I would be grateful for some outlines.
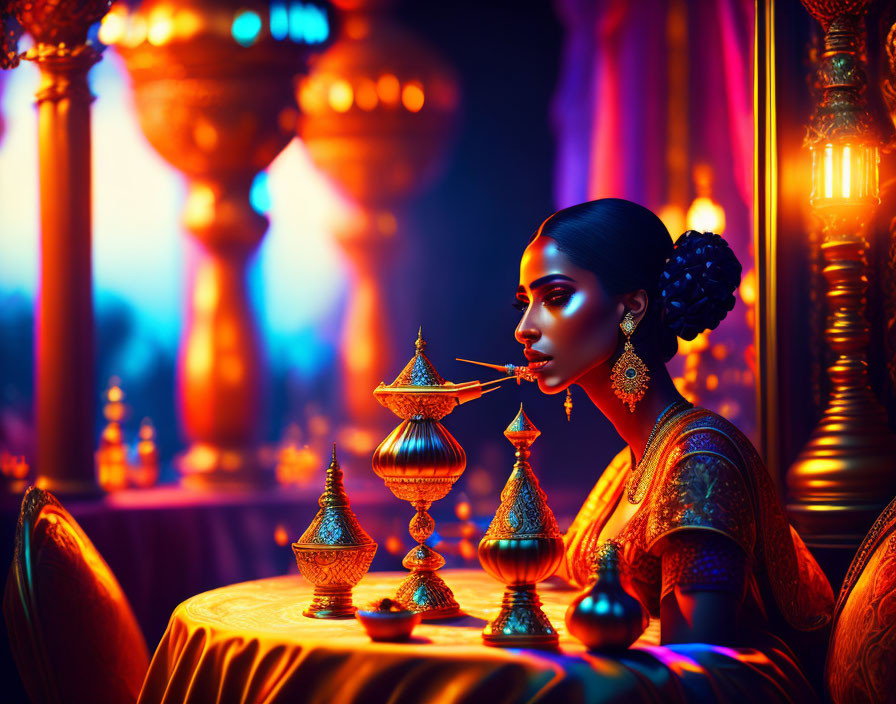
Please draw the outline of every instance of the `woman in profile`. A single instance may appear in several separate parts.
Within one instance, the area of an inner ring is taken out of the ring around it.
[[[591,555],[608,538],[621,544],[622,577],[652,617],[643,641],[659,644],[697,643],[753,648],[772,655],[772,668],[784,682],[773,685],[790,699],[800,701],[809,693],[803,671],[814,671],[819,664],[808,661],[824,653],[824,632],[834,606],[831,588],[820,568],[785,518],[767,471],[750,442],[729,422],[713,412],[692,406],[679,394],[665,366],[677,351],[677,337],[689,340],[718,325],[732,307],[742,268],[725,241],[716,234],[688,232],[674,244],[663,222],[649,210],[626,200],[608,198],[569,207],[548,217],[533,236],[522,257],[517,298],[522,317],[515,334],[543,393],[556,394],[578,384],[628,444],[604,470],[565,536],[565,556],[559,576],[580,587],[589,581]]]

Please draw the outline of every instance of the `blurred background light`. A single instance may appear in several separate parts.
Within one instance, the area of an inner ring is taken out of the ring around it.
[[[289,7],[288,31],[291,39],[296,42],[304,42],[308,44],[319,44],[324,42],[329,38],[330,32],[329,21],[326,12],[323,8],[316,5],[297,2],[292,2]]]
[[[249,46],[253,44],[259,36],[262,28],[262,24],[260,16],[255,12],[251,10],[240,10],[235,16],[232,24],[231,31],[233,38],[240,44],[244,46]]]
[[[93,258],[96,313],[100,319],[110,307],[126,307],[133,326],[116,359],[122,368],[115,371],[126,381],[135,377],[161,352],[174,358],[182,323],[185,240],[180,221],[185,190],[181,178],[147,143],[136,120],[127,76],[120,58],[110,50],[91,72],[92,92],[98,96],[93,109]],[[251,193],[252,207],[270,217],[271,227],[258,252],[250,278],[253,300],[259,307],[264,335],[275,364],[295,367],[304,374],[329,362],[338,332],[338,319],[347,278],[339,250],[330,236],[332,222],[347,212],[348,206],[316,171],[296,140],[254,181]],[[1,103],[6,126],[0,148],[0,296],[21,295],[33,302],[37,284],[39,238],[37,128],[33,97],[40,78],[34,65],[25,62],[18,70],[6,74]]]

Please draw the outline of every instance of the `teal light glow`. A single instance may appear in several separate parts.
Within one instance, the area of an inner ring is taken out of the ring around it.
[[[251,10],[242,10],[235,15],[231,29],[232,36],[238,43],[244,46],[250,46],[257,40],[262,28],[262,24],[261,19],[257,13]]]
[[[289,33],[289,13],[285,4],[278,2],[273,2],[270,8],[270,32],[272,37],[278,41],[286,38]]]
[[[330,29],[326,12],[323,8],[316,5],[295,2],[290,5],[289,14],[289,33],[292,40],[299,43],[316,44],[322,43],[329,37]]]
[[[271,208],[271,200],[268,185],[268,177],[267,172],[261,172],[256,175],[251,186],[250,193],[250,202],[253,209],[260,214],[265,214],[269,212]]]

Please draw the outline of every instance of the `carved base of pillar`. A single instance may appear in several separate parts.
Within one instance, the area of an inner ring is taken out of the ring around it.
[[[821,500],[787,503],[787,512],[794,526],[809,548],[843,549],[854,552],[861,543],[866,533],[886,504],[859,504],[833,499],[828,501]]]
[[[854,394],[849,405],[840,397],[828,408],[806,446],[790,469],[787,478],[790,498],[787,508],[794,525],[809,547],[856,549],[874,521],[896,492],[896,437],[889,431],[883,410],[868,394]]]
[[[263,454],[259,448],[225,448],[203,443],[197,443],[176,459],[175,464],[182,476],[181,483],[185,488],[204,490],[241,490],[271,487],[276,482],[272,464],[264,460]]]

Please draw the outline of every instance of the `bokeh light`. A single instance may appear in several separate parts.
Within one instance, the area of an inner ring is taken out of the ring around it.
[[[234,39],[243,46],[251,46],[258,38],[262,29],[262,22],[260,16],[255,12],[251,10],[240,10],[235,16],[231,28],[231,32]]]
[[[418,82],[412,81],[405,84],[402,90],[402,103],[407,110],[414,113],[419,112],[422,108],[424,104],[424,93],[422,85]]]
[[[332,109],[337,112],[346,112],[351,108],[353,101],[353,92],[351,87],[347,81],[339,79],[333,82],[329,89],[329,102]]]

